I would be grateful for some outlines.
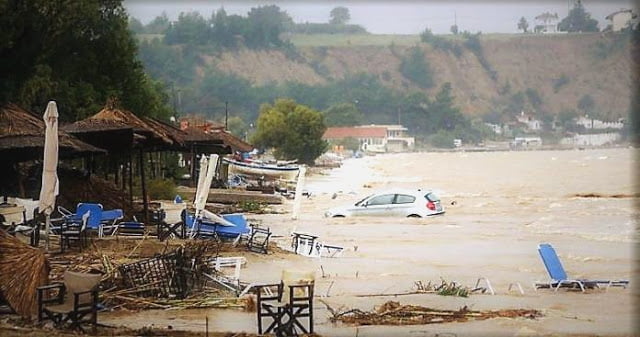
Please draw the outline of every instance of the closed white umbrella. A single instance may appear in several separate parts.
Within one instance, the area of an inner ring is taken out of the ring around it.
[[[218,159],[218,154],[211,154],[208,162],[206,170],[206,174],[203,179],[201,184],[200,184],[204,171],[200,170],[200,175],[198,180],[199,184],[197,188],[196,198],[195,203],[195,218],[198,219],[205,207],[208,197],[210,188],[212,181],[217,169]],[[227,226],[235,226],[234,224],[220,217],[218,219],[214,219],[218,222]],[[190,235],[191,237],[195,236],[196,232],[195,224],[191,230]],[[202,159],[201,162],[202,165]]]
[[[46,234],[46,249],[49,250],[49,238],[50,216],[54,209],[56,197],[59,190],[59,183],[57,175],[58,155],[58,112],[56,102],[50,101],[47,106],[43,118],[46,127],[45,132],[44,155],[43,163],[42,184],[39,199],[39,211],[45,214],[46,218],[45,232]]]
[[[207,173],[208,165],[208,159],[206,155],[202,154],[200,161],[200,165],[198,178],[198,182],[196,186],[196,194],[194,200],[193,205],[196,209],[196,216],[198,212],[198,205],[202,203],[201,199],[203,198],[204,184],[205,178]]]

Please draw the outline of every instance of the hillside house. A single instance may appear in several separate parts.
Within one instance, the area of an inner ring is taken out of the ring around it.
[[[557,27],[559,18],[557,13],[552,14],[549,12],[545,12],[535,17],[535,21],[534,32],[539,33],[557,33]]]
[[[523,110],[520,115],[520,116],[517,117],[517,121],[525,125],[527,130],[534,131],[538,131],[542,129],[542,123],[541,121],[536,119],[532,116],[528,114],[525,114]]]
[[[370,125],[368,126],[342,127],[331,127],[326,130],[322,138],[330,142],[350,138],[358,140],[361,151],[376,152],[382,153],[385,152],[400,152],[413,149],[415,142],[414,138],[405,136],[406,128],[400,125]]]
[[[605,19],[611,21],[611,31],[616,32],[637,24],[637,14],[633,13],[631,9],[621,9],[617,11],[610,14],[605,17]]]

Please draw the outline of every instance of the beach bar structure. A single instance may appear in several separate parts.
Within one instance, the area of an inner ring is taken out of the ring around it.
[[[16,177],[17,171],[15,165],[24,162],[42,160],[45,140],[45,125],[42,117],[33,114],[15,104],[9,103],[0,106],[0,155],[3,159],[0,163],[0,194],[17,194],[21,196],[25,196],[24,188],[20,177]],[[59,148],[59,159],[86,158],[96,155],[105,155],[106,151],[96,146],[86,143],[70,134],[60,130],[58,134]]]
[[[225,132],[217,133],[208,133],[195,129],[188,129],[184,130],[165,122],[153,118],[139,117],[127,110],[119,108],[116,100],[109,100],[106,105],[101,111],[90,117],[62,127],[67,132],[92,145],[103,148],[109,153],[101,169],[106,175],[113,173],[116,185],[120,185],[124,191],[128,186],[130,201],[133,202],[134,153],[138,158],[137,165],[141,183],[144,211],[145,216],[148,216],[148,199],[146,187],[146,175],[144,167],[150,163],[152,177],[162,176],[160,165],[162,154],[168,152],[179,152],[191,159],[191,163],[196,163],[196,155],[200,153],[212,153],[221,155],[233,153],[234,149],[239,146],[243,149],[254,148]],[[92,172],[97,171],[96,162],[88,164]],[[193,177],[194,168],[192,164],[191,172]]]

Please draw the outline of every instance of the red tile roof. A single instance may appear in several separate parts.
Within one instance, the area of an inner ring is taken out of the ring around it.
[[[385,138],[387,131],[385,127],[329,127],[325,132],[322,139],[338,139],[351,137],[356,138]]]

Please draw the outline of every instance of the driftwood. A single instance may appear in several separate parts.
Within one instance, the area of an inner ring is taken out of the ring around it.
[[[465,306],[457,310],[443,310],[411,305],[402,305],[398,302],[390,301],[385,303],[374,311],[366,312],[359,309],[352,309],[341,311],[330,308],[325,302],[324,303],[332,314],[331,322],[340,322],[352,325],[401,325],[428,324],[450,322],[465,322],[471,320],[482,320],[499,317],[516,318],[520,317],[524,318],[533,319],[543,316],[540,311],[531,309],[510,309],[491,311],[474,311]]]

